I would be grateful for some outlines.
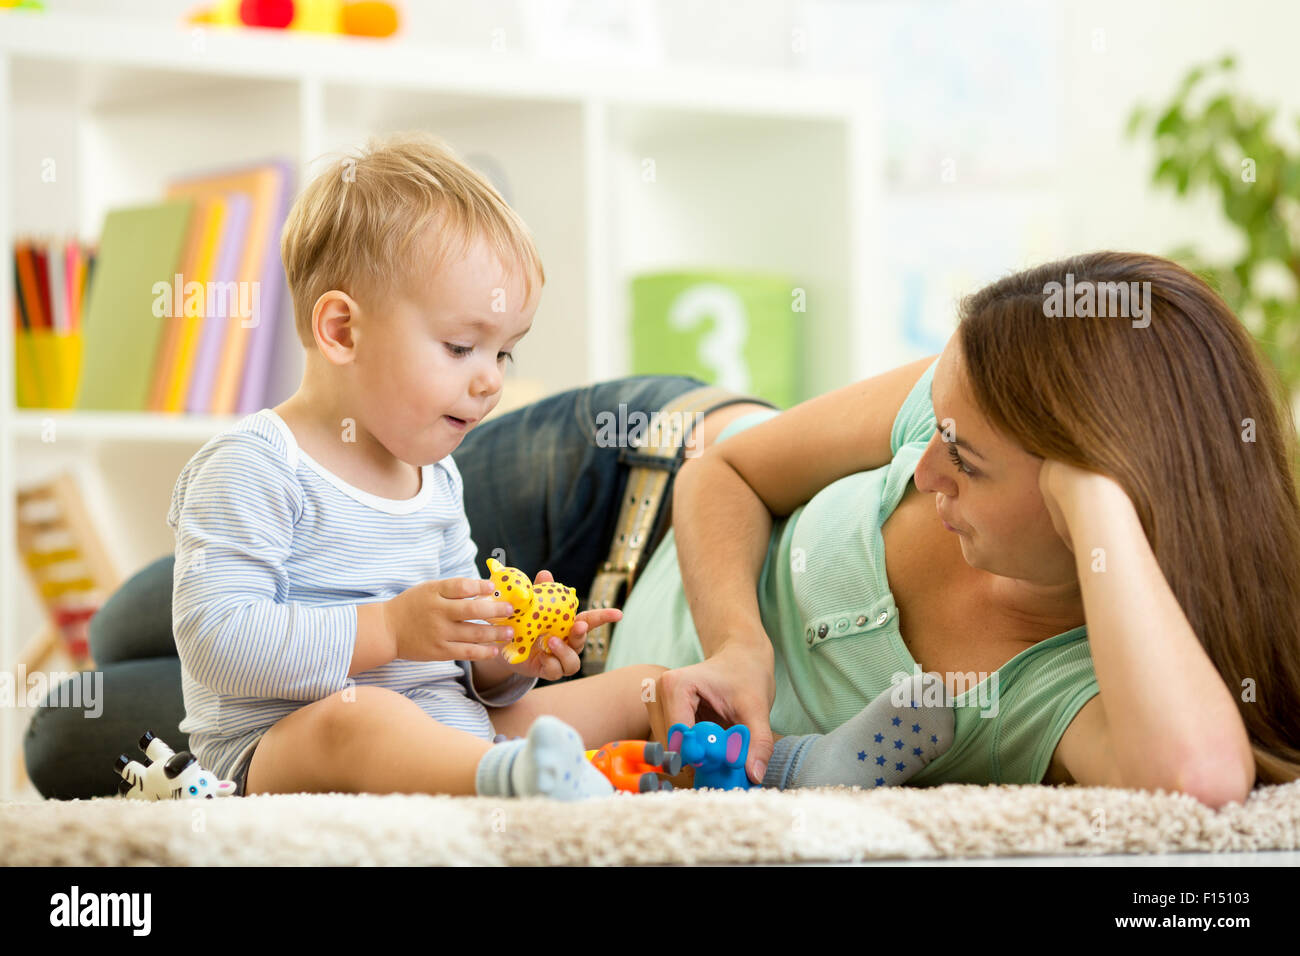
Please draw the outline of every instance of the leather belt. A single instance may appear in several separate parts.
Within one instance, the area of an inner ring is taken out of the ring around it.
[[[702,417],[720,408],[742,402],[777,407],[764,399],[737,393],[719,386],[705,385],[683,393],[651,416],[651,422],[631,448],[620,449],[619,461],[630,466],[608,559],[599,567],[592,584],[585,609],[620,607],[648,557],[664,536],[671,516],[670,502],[663,502],[665,488],[682,464],[695,427]],[[611,624],[603,624],[588,633],[582,653],[582,674],[586,676],[603,672],[610,648]]]

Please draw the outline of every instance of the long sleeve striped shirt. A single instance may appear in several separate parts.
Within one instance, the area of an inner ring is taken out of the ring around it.
[[[436,719],[491,740],[493,730],[484,707],[510,704],[537,683],[518,674],[482,695],[475,690],[469,662],[395,660],[348,678],[357,637],[357,605],[386,600],[423,581],[459,577],[481,578],[463,502],[462,479],[452,457],[422,467],[420,492],[406,500],[380,498],[343,481],[300,449],[289,427],[273,410],[263,408],[208,441],[184,467],[175,485],[167,520],[176,537],[172,625],[181,663],[186,717],[180,726],[201,764],[218,773],[229,772],[276,720],[353,682],[381,686],[409,696]]]

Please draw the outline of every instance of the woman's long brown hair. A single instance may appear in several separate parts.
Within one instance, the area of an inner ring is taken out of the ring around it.
[[[1157,562],[1201,644],[1234,697],[1252,743],[1259,784],[1300,779],[1300,504],[1297,499],[1295,426],[1289,397],[1243,325],[1209,284],[1170,260],[1152,255],[1105,251],[1054,261],[1004,278],[961,300],[958,332],[970,394],[990,421],[1028,451],[1113,477],[1131,497]],[[1048,283],[1066,284],[1069,273],[1074,283],[1151,283],[1143,317],[1130,299],[1127,314],[1092,318],[1060,313],[1064,297],[1049,302]]]

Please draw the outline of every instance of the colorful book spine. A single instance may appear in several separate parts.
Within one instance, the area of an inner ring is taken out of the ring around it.
[[[171,320],[179,327],[175,363],[165,392],[163,410],[170,412],[184,411],[201,330],[206,313],[225,217],[225,200],[220,197],[213,197],[202,205],[199,216],[202,222],[199,250],[193,273],[182,276],[181,288],[177,289],[173,298],[174,314]],[[191,283],[197,284],[191,291]]]
[[[165,411],[167,391],[174,376],[181,335],[180,322],[170,315],[162,318],[162,327],[157,354],[155,358],[147,408],[156,411]],[[182,279],[195,273],[200,253],[205,223],[205,218],[201,205],[188,225],[185,244],[180,264],[180,272]]]
[[[272,356],[281,319],[280,309],[286,284],[280,254],[279,237],[291,206],[293,195],[293,166],[282,161],[274,164],[278,173],[277,192],[269,226],[270,232],[261,273],[258,322],[252,331],[237,406],[238,414],[249,414],[258,410],[265,403]]]
[[[191,383],[185,409],[193,413],[209,412],[227,324],[236,319],[240,308],[241,290],[238,283],[239,264],[247,238],[248,221],[252,204],[248,194],[231,192],[225,196],[226,217],[214,279],[230,292],[219,303],[223,308],[205,318],[195,359]]]

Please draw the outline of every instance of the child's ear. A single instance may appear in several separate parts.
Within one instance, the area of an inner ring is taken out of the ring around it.
[[[321,295],[313,307],[312,326],[317,346],[327,360],[336,365],[346,364],[353,360],[359,333],[355,322],[359,309],[357,303],[345,293],[338,290],[331,290]]]

